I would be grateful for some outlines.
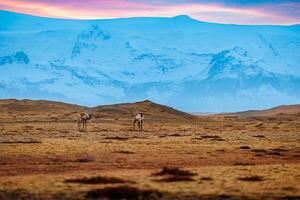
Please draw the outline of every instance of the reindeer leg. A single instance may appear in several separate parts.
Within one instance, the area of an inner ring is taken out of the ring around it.
[[[135,121],[134,119],[133,126],[133,130],[135,130],[136,119]]]
[[[80,131],[81,125],[81,117],[79,116],[77,116],[77,127],[78,131]]]
[[[79,127],[79,131],[83,130],[82,129],[83,122],[81,120],[78,125]]]
[[[141,129],[141,121],[138,121],[138,127],[140,131]]]

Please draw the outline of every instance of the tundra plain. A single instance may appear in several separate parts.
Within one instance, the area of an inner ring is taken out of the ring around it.
[[[195,116],[147,101],[90,108],[56,102],[8,99],[0,101],[0,199],[192,199],[300,199],[300,106],[284,106],[264,111],[252,111],[217,115]],[[88,132],[78,131],[76,121],[77,113],[87,111],[93,113],[94,117],[88,124]],[[133,131],[133,115],[140,111],[145,113],[144,131]]]

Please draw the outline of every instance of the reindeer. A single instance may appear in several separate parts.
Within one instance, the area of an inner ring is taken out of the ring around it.
[[[85,112],[81,113],[79,113],[77,119],[78,130],[81,130],[81,123],[82,125],[83,130],[87,131],[87,121],[91,120],[93,116],[92,114],[89,114]]]
[[[144,120],[143,113],[141,112],[137,114],[136,113],[133,125],[134,130],[136,130],[135,127],[136,127],[136,123],[138,123],[138,128],[141,132],[143,129],[143,118]]]

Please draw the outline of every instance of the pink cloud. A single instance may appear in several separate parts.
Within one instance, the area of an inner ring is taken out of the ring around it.
[[[120,0],[73,0],[62,1],[56,0],[51,1],[31,0],[0,0],[0,9],[8,10],[41,16],[66,18],[85,19],[112,18],[151,16],[163,16],[168,17],[185,14],[199,20],[222,23],[253,24],[290,24],[299,23],[300,19],[292,15],[283,14],[279,7],[273,7],[273,12],[269,7],[263,6],[257,7],[251,6],[244,7],[230,6],[222,4],[212,3],[198,3],[194,1],[194,3],[164,3],[148,3],[144,1]]]

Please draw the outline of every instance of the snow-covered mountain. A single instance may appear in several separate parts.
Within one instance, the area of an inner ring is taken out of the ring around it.
[[[265,108],[283,104],[300,103],[300,25],[288,26],[253,26],[216,24],[197,21],[185,16],[179,16],[171,18],[137,18],[102,20],[76,20],[54,19],[37,17],[4,11],[0,11],[0,98],[23,98],[57,100],[86,105],[94,105],[143,100],[148,99],[187,111],[208,112],[223,112]]]

